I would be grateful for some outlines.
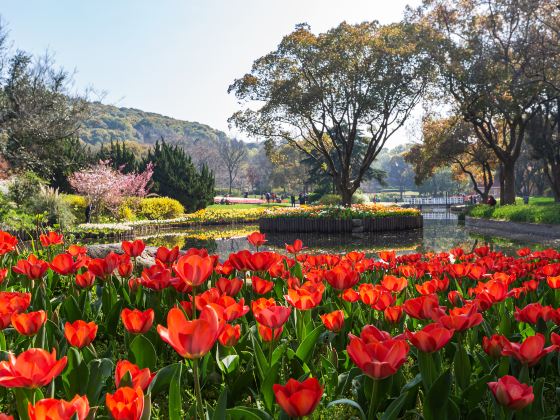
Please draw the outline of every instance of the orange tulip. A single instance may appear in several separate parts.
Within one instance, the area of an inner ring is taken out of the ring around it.
[[[117,388],[119,387],[122,379],[128,372],[131,378],[132,388],[140,387],[144,392],[150,384],[156,373],[151,373],[149,368],[141,369],[136,365],[127,360],[119,360],[116,365],[115,374],[115,384]]]
[[[144,393],[140,387],[133,388],[129,387],[120,387],[114,394],[106,393],[106,405],[113,418],[116,420],[138,420],[141,418],[144,407]]]
[[[80,257],[85,256],[87,252],[87,248],[86,247],[73,244],[68,247],[67,252],[74,257]]]
[[[31,300],[31,293],[13,292],[0,292],[0,329],[3,329],[10,325],[11,321],[11,316],[15,313],[20,313],[24,311],[29,307]]]
[[[87,346],[95,339],[97,332],[98,327],[94,321],[88,323],[82,320],[78,320],[72,323],[66,322],[64,330],[64,334],[69,344],[75,347],[81,348]]]
[[[488,386],[499,404],[513,410],[520,410],[532,403],[534,399],[533,387],[522,383],[520,383],[515,377],[508,375],[502,377],[496,382],[489,382]]]
[[[382,280],[381,285],[391,292],[397,293],[403,290],[407,287],[408,283],[407,279],[404,277],[398,277],[390,275],[385,275]]]
[[[41,310],[35,312],[23,313],[16,313],[12,314],[11,319],[12,326],[22,335],[28,336],[32,336],[38,333],[42,325],[46,322],[47,316],[45,311]]]
[[[39,238],[42,245],[42,246],[47,247],[52,245],[56,245],[63,244],[63,235],[57,233],[53,231],[51,231],[46,234],[41,234]]]
[[[252,276],[251,278],[251,282],[253,291],[257,294],[263,295],[266,294],[271,291],[274,286],[274,282],[266,280],[257,276]]]
[[[197,255],[192,255],[188,256],[186,255],[181,257],[173,267],[174,270],[181,280],[189,286],[194,287],[198,286],[205,282],[209,278],[212,273],[214,265],[211,257],[201,257]]]
[[[276,401],[289,416],[296,418],[310,415],[315,409],[321,400],[323,392],[323,388],[316,378],[309,378],[301,382],[290,378],[285,385],[273,384],[273,390]]]
[[[359,293],[355,291],[356,290],[349,288],[351,289],[346,289],[342,294],[342,299],[348,302],[354,303],[354,302],[358,301],[360,297]]]
[[[303,243],[300,239],[296,239],[291,245],[287,244],[285,244],[286,251],[291,254],[297,255],[295,254],[299,253],[303,248],[304,250]]]
[[[308,310],[313,308],[320,304],[324,287],[320,282],[317,286],[308,281],[306,284],[299,288],[295,289],[288,289],[288,295],[285,295],[286,301],[299,310]]]
[[[0,267],[0,284],[3,283],[7,275],[7,269],[1,269]]]
[[[549,287],[555,289],[560,288],[560,275],[556,276],[548,276],[546,281]]]
[[[128,241],[122,241],[121,246],[126,255],[130,257],[137,257],[141,255],[144,250],[146,245],[145,244],[142,240],[138,239],[132,242]]]
[[[337,310],[320,316],[322,321],[326,328],[334,332],[338,332],[342,329],[344,322],[344,314],[342,310]]]
[[[394,324],[398,323],[401,319],[403,315],[403,311],[402,306],[389,306],[391,307],[387,307],[384,311],[384,316],[386,321]]]
[[[153,323],[154,319],[154,310],[150,308],[145,311],[141,311],[137,309],[131,310],[126,308],[121,311],[121,320],[126,330],[131,333],[136,334],[143,334],[147,332],[151,327]]]
[[[283,326],[274,329],[274,330],[266,326],[257,323],[257,326],[259,334],[262,340],[265,342],[275,341],[278,340],[281,335],[283,331]],[[274,337],[273,335],[274,332]]]
[[[249,307],[244,304],[244,298],[241,298],[238,303],[230,296],[225,295],[220,297],[216,303],[223,308],[223,317],[228,323],[243,316],[249,311]]]
[[[237,325],[233,326],[227,323],[218,337],[219,342],[225,347],[231,347],[236,345],[240,338],[241,334],[241,326]]]
[[[32,348],[21,353],[16,357],[11,353],[8,354],[8,360],[0,362],[0,386],[8,388],[15,388],[19,387],[32,388],[40,387],[48,385],[51,381],[61,373],[66,366],[67,360],[66,356],[57,361],[56,358],[56,350],[53,349],[52,353],[42,349]]]
[[[167,319],[167,328],[160,325],[157,326],[157,332],[164,341],[173,347],[178,354],[185,358],[194,359],[202,357],[212,348],[216,341],[220,330],[220,326],[218,314],[212,307],[207,306],[201,311],[199,319],[191,321],[187,320],[182,310],[178,308],[173,308],[168,312]]]
[[[76,275],[75,280],[77,286],[84,289],[92,287],[95,281],[95,276],[89,271],[85,271],[84,273],[78,274]]]
[[[354,286],[359,280],[359,273],[351,268],[353,267],[344,264],[340,264],[331,269],[332,270],[325,271],[324,275],[326,280],[334,289],[339,290],[345,290],[350,288]]]
[[[28,414],[30,420],[69,420],[74,419],[81,420],[85,420],[89,413],[90,409],[89,402],[86,396],[80,396],[76,395],[71,401],[60,400],[52,398],[48,398],[40,400],[33,405],[29,401],[28,406]]]

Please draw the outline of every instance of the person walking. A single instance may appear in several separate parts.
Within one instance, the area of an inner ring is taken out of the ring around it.
[[[294,194],[291,194],[290,199],[291,203],[291,207],[295,207],[296,205],[296,199]]]

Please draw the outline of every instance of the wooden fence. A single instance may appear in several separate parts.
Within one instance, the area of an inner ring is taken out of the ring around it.
[[[266,218],[259,219],[259,228],[261,232],[293,232],[340,233],[376,232],[406,230],[421,228],[423,224],[422,216],[390,216],[386,217],[357,219],[342,220],[344,219],[322,218],[288,217]]]

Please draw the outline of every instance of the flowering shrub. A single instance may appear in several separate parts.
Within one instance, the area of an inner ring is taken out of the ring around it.
[[[262,217],[273,218],[280,217],[326,218],[345,219],[387,217],[392,216],[417,216],[421,213],[415,209],[403,208],[396,206],[388,206],[372,204],[356,204],[349,207],[326,205],[291,207],[275,207],[267,209],[264,213]]]
[[[141,240],[122,242],[122,254],[110,253],[103,258],[88,258],[86,247],[65,244],[62,235],[52,232],[43,235],[33,255],[19,250],[16,238],[0,231],[0,348],[6,353],[0,364],[0,412],[25,419],[48,418],[167,418],[171,419],[196,418],[264,419],[309,416],[330,416],[394,419],[421,416],[425,419],[488,418],[554,418],[558,408],[556,389],[560,386],[560,253],[554,250],[535,251],[525,248],[512,257],[482,246],[468,252],[458,248],[442,253],[397,255],[392,251],[381,251],[375,260],[356,250],[343,255],[309,254],[301,240],[287,245],[284,253],[256,250],[266,244],[266,236],[254,232],[246,238],[255,250],[234,252],[223,262],[203,249],[158,248],[154,266],[143,268],[135,263],[146,247]]]

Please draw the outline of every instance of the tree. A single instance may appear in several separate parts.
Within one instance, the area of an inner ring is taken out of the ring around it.
[[[539,19],[542,1],[522,0],[466,0],[459,2],[448,0],[425,0],[418,19],[411,19],[424,25],[430,37],[435,32],[440,38],[433,51],[434,60],[438,65],[440,76],[439,84],[444,90],[439,96],[450,94],[453,100],[454,111],[472,125],[478,139],[491,149],[500,163],[501,204],[515,204],[515,164],[520,154],[528,123],[536,113],[542,100],[541,93],[546,84],[539,72],[538,48],[539,32],[543,25]]]
[[[398,187],[401,201],[403,200],[403,194],[406,189],[414,186],[413,182],[414,176],[412,167],[405,159],[405,151],[403,147],[399,147],[392,151],[391,156],[385,162],[383,169],[386,174],[386,182],[391,186]]]
[[[0,75],[0,131],[4,139],[1,152],[14,170],[32,170],[55,186],[60,186],[61,180],[82,166],[84,158],[77,153],[84,151],[83,147],[75,148],[79,145],[78,132],[82,122],[88,116],[88,103],[84,97],[71,92],[72,75],[62,69],[57,69],[48,54],[34,62],[31,55],[18,51],[8,62],[7,70]]]
[[[127,146],[126,142],[119,142],[118,139],[115,143],[111,140],[109,147],[107,148],[103,144],[97,154],[97,160],[108,160],[115,169],[120,169],[125,173],[133,172],[137,167],[136,155]]]
[[[250,73],[235,81],[228,89],[241,101],[250,102],[249,106],[235,113],[229,120],[248,134],[276,141],[282,140],[299,149],[313,159],[325,164],[345,205],[350,205],[352,195],[359,187],[366,173],[389,137],[402,126],[422,95],[430,73],[431,63],[426,54],[424,46],[427,40],[421,36],[415,25],[397,24],[382,26],[374,22],[351,25],[344,22],[337,27],[319,35],[313,34],[308,25],[298,25],[294,32],[284,37],[277,50],[255,61]],[[358,161],[355,160],[357,144],[362,142],[365,151]]]
[[[239,140],[226,138],[219,141],[218,146],[219,155],[222,160],[223,161],[228,173],[229,187],[229,193],[232,194],[232,186],[238,174],[241,165],[247,156],[247,150],[244,143]]]
[[[198,171],[185,151],[176,145],[172,146],[168,144],[163,140],[156,142],[155,146],[149,152],[144,165],[154,164],[152,180],[153,180],[153,191],[161,195],[177,199],[189,211],[195,211],[205,207],[212,202],[214,193],[214,178],[212,172],[208,169],[206,165],[202,165],[200,171]]]
[[[423,137],[421,144],[416,144],[405,154],[405,159],[413,165],[415,173],[415,180],[418,185],[422,184],[438,170],[452,166],[453,174],[456,179],[460,178],[461,174],[465,174],[471,182],[474,190],[479,194],[484,203],[494,182],[493,171],[494,173],[496,165],[494,153],[484,145],[476,136],[471,125],[457,116],[446,118],[436,118],[428,117],[424,119],[422,126]]]
[[[76,172],[69,177],[70,184],[76,192],[87,197],[88,203],[91,207],[91,216],[98,214],[101,210],[107,209],[117,216],[119,207],[123,200],[128,197],[142,197],[146,196],[149,190],[149,183],[153,174],[153,165],[149,163],[143,172],[139,173],[134,172],[126,174],[117,169],[114,169],[108,161],[100,161],[99,163],[83,170]]]

